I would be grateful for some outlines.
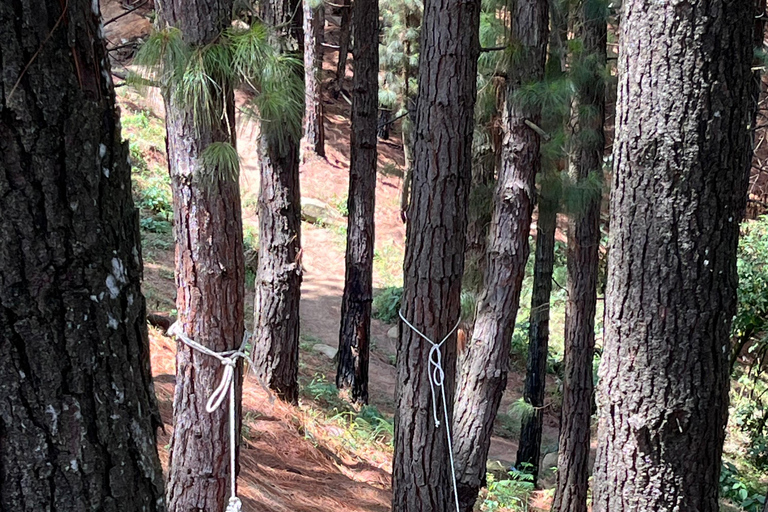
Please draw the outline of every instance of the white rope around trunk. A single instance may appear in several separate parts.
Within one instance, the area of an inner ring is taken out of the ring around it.
[[[210,395],[206,404],[206,411],[211,414],[220,407],[227,395],[229,396],[229,416],[230,466],[230,486],[231,492],[226,512],[241,512],[242,504],[236,493],[236,449],[237,437],[236,420],[235,381],[234,377],[238,359],[243,359],[247,361],[251,369],[255,368],[253,361],[245,351],[249,333],[245,330],[242,342],[239,349],[219,352],[214,351],[191,339],[184,334],[178,321],[175,321],[166,332],[170,335],[174,336],[193,349],[217,359],[224,367],[222,377],[218,386]],[[274,400],[272,394],[256,374],[259,383],[270,397],[270,403]]]
[[[401,320],[411,329],[431,345],[429,353],[429,365],[428,374],[432,398],[433,412],[433,416],[436,428],[440,428],[440,422],[437,409],[437,397],[436,388],[440,388],[440,393],[443,409],[451,472],[452,481],[456,508],[456,512],[461,512],[459,502],[452,443],[452,438],[449,421],[449,414],[444,383],[445,376],[445,372],[442,366],[442,356],[440,350],[441,347],[458,328],[461,322],[460,317],[453,329],[437,344],[420,331],[412,324],[407,320],[401,310],[398,313]]]

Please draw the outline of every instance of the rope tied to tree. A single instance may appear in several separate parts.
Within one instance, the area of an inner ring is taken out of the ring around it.
[[[443,410],[449,457],[451,468],[451,476],[455,500],[456,512],[461,512],[459,502],[452,443],[452,438],[449,421],[449,414],[445,388],[444,384],[445,376],[445,372],[442,366],[442,355],[440,350],[442,346],[456,331],[460,325],[461,321],[460,317],[452,330],[438,343],[435,342],[425,335],[406,319],[402,311],[399,309],[398,314],[401,320],[411,329],[422,338],[428,342],[431,346],[428,358],[429,364],[428,377],[432,399],[433,413],[436,428],[439,428],[441,424],[438,414],[437,405],[437,400],[438,396],[436,391],[439,387]]]
[[[236,492],[236,452],[237,430],[236,426],[235,375],[238,359],[244,359],[249,365],[261,386],[269,395],[271,404],[274,400],[272,394],[255,372],[255,366],[250,356],[245,350],[250,334],[245,330],[240,347],[235,350],[217,352],[191,339],[183,333],[178,319],[167,330],[168,335],[174,336],[191,348],[216,359],[225,367],[219,384],[209,397],[206,406],[206,412],[212,413],[219,409],[225,398],[229,396],[229,415],[228,419],[230,447],[230,496],[227,507],[225,512],[240,512],[242,508],[242,503]]]

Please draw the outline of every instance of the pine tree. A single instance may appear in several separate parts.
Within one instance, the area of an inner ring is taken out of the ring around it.
[[[510,341],[519,302],[523,274],[528,255],[528,237],[534,201],[535,177],[541,165],[539,134],[525,122],[539,123],[539,108],[515,101],[517,91],[525,85],[543,79],[548,28],[548,0],[525,0],[517,3],[514,11],[508,14],[512,23],[510,53],[507,70],[507,90],[503,121],[502,163],[497,181],[484,282],[486,286],[477,301],[476,318],[472,337],[459,357],[459,373],[454,411],[454,450],[461,508],[466,511],[472,510],[484,478],[492,428],[507,380]]]
[[[379,19],[378,0],[356,0],[353,12],[353,23],[352,30],[355,43],[353,51],[353,78],[350,174],[348,200],[348,225],[345,264],[346,268],[344,292],[342,301],[338,364],[336,383],[340,389],[350,388],[352,401],[363,404],[368,403],[368,368],[374,244],[374,228],[375,194],[377,171],[377,127],[379,58],[378,39],[378,25]]]
[[[305,155],[309,152],[321,157],[325,157],[324,110],[324,106],[322,98],[322,73],[325,12],[323,0],[303,0],[304,61],[305,75],[305,108],[302,150]]]
[[[343,0],[340,6],[341,12],[339,31],[339,45],[335,85],[336,92],[343,90],[343,84],[346,74],[347,61],[351,39],[352,19],[352,13],[353,5],[352,0]]]
[[[619,87],[611,210],[611,244],[606,295],[605,340],[600,371],[598,402],[598,449],[594,475],[593,510],[597,512],[640,510],[719,511],[718,490],[728,399],[728,352],[731,321],[736,309],[736,254],[739,226],[745,207],[757,84],[752,75],[754,11],[752,2],[728,3],[718,0],[673,4],[629,0],[623,3],[619,57]]]
[[[466,230],[466,209],[471,179],[471,144],[476,86],[480,2],[459,0],[440,1],[427,0],[424,6],[419,73],[419,84],[414,139],[414,174],[407,232],[402,309],[404,317],[428,337],[438,342],[451,332],[459,317]],[[439,411],[442,403],[449,417],[453,394],[456,337],[451,335],[439,349],[445,374],[443,402],[439,391],[432,398],[429,379],[432,347],[411,328],[401,323],[397,351],[397,405],[395,421],[395,452],[393,464],[393,512],[443,512],[452,508],[451,471],[448,456],[450,448],[446,434],[451,419],[440,415],[441,427],[436,426],[433,416],[433,405]]]
[[[260,145],[259,238],[259,264],[256,279],[253,344],[255,364],[262,380],[285,401],[296,403],[298,398],[299,310],[301,279],[301,215],[299,180],[299,131],[289,128],[283,131],[273,123],[270,128],[274,132],[262,135]],[[297,26],[301,27],[300,17],[293,15],[300,10],[298,0],[264,0],[262,4],[263,18],[268,25],[281,28],[286,40],[290,34],[296,42]],[[282,93],[276,88],[272,93],[278,96]]]
[[[572,187],[569,206],[567,264],[568,277],[565,326],[563,400],[559,441],[557,481],[553,510],[563,512],[587,512],[591,417],[593,401],[593,380],[592,369],[595,340],[594,324],[596,311],[597,277],[599,260],[601,188],[603,157],[605,142],[603,131],[605,100],[605,73],[607,33],[607,9],[604,0],[583,0],[572,9],[572,31],[576,42],[570,48],[576,48],[570,58],[570,74],[574,92],[569,130],[569,176]]]
[[[87,0],[6,0],[0,4],[0,52],[4,74],[0,91],[0,325],[0,511],[165,511],[163,480],[154,434],[160,423],[151,377],[144,297],[141,292],[142,261],[137,211],[132,201],[128,145],[122,139],[110,68],[97,5]]]

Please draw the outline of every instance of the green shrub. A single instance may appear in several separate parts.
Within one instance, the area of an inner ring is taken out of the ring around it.
[[[374,296],[372,306],[372,316],[381,320],[387,323],[394,323],[397,319],[400,308],[403,291],[403,287],[386,287]]]
[[[747,512],[762,512],[765,501],[765,495],[759,490],[754,487],[752,483],[742,476],[734,465],[728,462],[724,462],[721,469],[720,482],[720,495],[742,509]]]
[[[492,512],[503,508],[504,509],[523,512],[528,510],[528,502],[532,493],[534,490],[533,477],[529,471],[512,469],[509,473],[509,478],[496,481],[492,474],[487,474],[488,489],[487,494],[481,506],[481,510],[487,512]]]

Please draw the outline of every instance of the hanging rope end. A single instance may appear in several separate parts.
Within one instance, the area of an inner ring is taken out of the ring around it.
[[[242,502],[238,497],[234,496],[229,498],[228,505],[225,512],[241,512],[242,508]]]

